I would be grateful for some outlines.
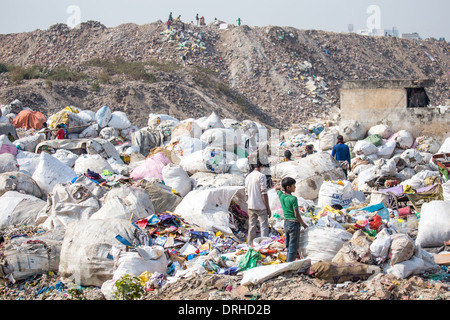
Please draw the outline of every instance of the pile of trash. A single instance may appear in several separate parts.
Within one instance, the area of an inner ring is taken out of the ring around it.
[[[0,128],[0,206],[5,209],[0,213],[0,293],[4,299],[74,299],[80,296],[104,299],[143,299],[148,292],[155,292],[183,280],[212,274],[239,277],[241,286],[257,285],[287,272],[298,273],[333,283],[372,279],[380,274],[390,274],[402,279],[419,274],[446,274],[449,261],[448,243],[450,239],[448,174],[436,162],[436,155],[450,153],[449,138],[442,144],[430,137],[414,138],[408,131],[394,132],[386,126],[377,126],[367,131],[357,122],[342,122],[337,126],[316,124],[285,133],[283,140],[268,144],[274,137],[265,126],[250,120],[221,119],[214,113],[198,119],[177,119],[167,114],[149,114],[147,127],[134,127],[125,113],[104,106],[93,112],[70,106],[46,118],[47,130],[38,120],[30,129],[4,120]],[[269,237],[257,237],[252,244],[246,243],[248,219],[244,182],[254,153],[266,156],[274,183],[290,175],[297,180],[296,194],[303,219],[310,226],[301,232],[299,256],[295,262],[286,262],[283,210],[274,188],[268,192],[271,211]],[[352,150],[352,168],[347,180],[337,161],[330,154],[338,133],[342,134]],[[46,132],[55,132],[58,124],[65,124],[69,139],[46,139]],[[302,158],[304,144],[314,144],[317,152]],[[281,161],[286,147],[295,153],[294,161]],[[20,111],[7,118],[19,117]]]

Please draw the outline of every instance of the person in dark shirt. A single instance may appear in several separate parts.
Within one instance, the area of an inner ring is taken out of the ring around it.
[[[335,158],[339,163],[339,164],[344,171],[346,179],[347,179],[347,173],[351,166],[351,157],[349,148],[344,142],[343,136],[340,134],[337,138],[337,144],[333,147],[331,156]]]
[[[302,156],[302,158],[308,157],[306,156],[311,155],[317,152],[314,150],[314,146],[310,144],[311,145],[307,145],[305,148],[306,154],[305,152]]]
[[[292,160],[292,154],[290,150],[286,150],[284,153],[284,157],[283,162],[293,161]]]

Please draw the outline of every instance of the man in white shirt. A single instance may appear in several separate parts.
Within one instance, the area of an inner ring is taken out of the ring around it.
[[[269,231],[268,220],[271,215],[267,192],[267,180],[265,175],[260,171],[264,168],[260,161],[257,161],[257,163],[253,170],[245,179],[245,190],[247,198],[249,222],[248,238],[247,239],[248,244],[252,245],[253,241],[256,237],[257,225],[260,224],[261,237],[269,237]]]

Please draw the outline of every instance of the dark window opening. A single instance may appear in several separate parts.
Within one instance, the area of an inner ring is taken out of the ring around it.
[[[410,108],[428,107],[430,102],[430,100],[424,88],[406,88],[407,92],[407,107]]]

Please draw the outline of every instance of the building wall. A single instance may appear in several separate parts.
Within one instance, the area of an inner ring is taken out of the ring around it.
[[[406,90],[402,88],[357,88],[355,89],[341,89],[340,99],[341,107],[341,120],[356,120],[360,122],[368,129],[373,126],[379,124],[385,124],[390,126],[394,131],[407,130],[411,132],[415,137],[424,136],[432,136],[438,139],[442,142],[450,135],[450,109],[442,113],[440,108],[407,108]]]

